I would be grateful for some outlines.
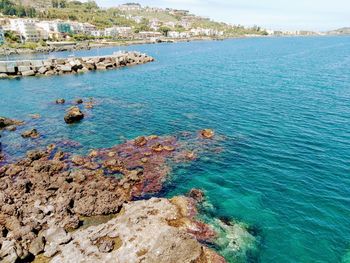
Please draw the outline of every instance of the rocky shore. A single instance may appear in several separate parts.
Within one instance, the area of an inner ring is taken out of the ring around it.
[[[93,46],[91,46],[87,43],[82,42],[75,45],[71,45],[51,46],[43,46],[32,49],[26,48],[5,47],[0,47],[0,56],[20,55],[22,54],[43,53],[61,52],[66,51],[90,50]]]
[[[0,78],[26,77],[27,76],[47,76],[69,74],[83,73],[95,70],[100,70],[113,69],[128,66],[142,64],[154,61],[153,58],[145,54],[129,51],[131,52],[119,52],[109,56],[84,57],[80,58],[66,58],[42,60],[29,60],[7,61],[0,62]]]
[[[77,155],[62,151],[58,145],[51,144],[44,149],[29,151],[25,157],[15,162],[9,163],[0,160],[0,262],[119,262],[123,263],[142,262],[226,262],[224,258],[210,247],[219,246],[217,242],[225,236],[229,237],[229,241],[225,243],[238,253],[245,252],[242,236],[252,238],[246,229],[232,225],[224,220],[217,219],[224,234],[218,232],[216,227],[198,219],[198,208],[206,198],[202,190],[192,189],[186,196],[178,196],[171,199],[159,198],[150,198],[162,190],[173,164],[196,161],[205,151],[213,150],[217,136],[211,129],[204,129],[193,134],[185,133],[180,136],[142,136],[111,148],[91,150],[87,155]],[[26,123],[1,117],[0,122],[0,131],[16,132],[16,129],[8,129]],[[30,140],[41,140],[37,136]]]

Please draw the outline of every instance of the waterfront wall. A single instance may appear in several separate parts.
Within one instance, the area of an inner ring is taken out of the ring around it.
[[[84,73],[90,71],[111,69],[134,65],[142,64],[154,61],[153,58],[145,54],[133,51],[128,52],[118,52],[108,56],[100,56],[75,58],[59,58],[43,60],[28,60],[6,61],[0,62],[0,78],[26,77],[29,76],[47,76],[67,74]]]

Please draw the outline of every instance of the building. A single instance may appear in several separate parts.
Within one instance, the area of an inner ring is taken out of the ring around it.
[[[57,25],[57,31],[64,34],[69,34],[73,33],[73,30],[69,22],[59,22]]]
[[[143,17],[141,16],[133,16],[135,17],[132,16],[128,19],[131,19],[137,23],[139,24],[142,23],[143,19]]]
[[[190,38],[191,36],[190,32],[181,32],[173,31],[169,31],[167,36],[170,38],[182,38],[180,39]]]
[[[11,30],[19,33],[20,34],[23,41],[34,42],[38,42],[41,38],[40,33],[37,29],[36,25],[36,21],[35,21],[31,19],[10,19],[10,24]]]
[[[165,10],[169,12],[169,14],[177,16],[185,16],[189,15],[189,11],[188,10],[184,10],[170,9],[166,8],[168,9]]]
[[[104,37],[105,35],[105,31],[103,30],[93,30],[95,31],[91,31],[90,34],[91,36],[99,38],[97,37]]]
[[[0,45],[3,45],[5,42],[5,37],[3,28],[0,26]]]
[[[121,37],[125,38],[127,37],[131,37],[132,33],[132,28],[130,27],[121,27],[113,26],[115,27],[107,28],[106,28],[104,32],[106,37]]]
[[[150,20],[149,25],[150,28],[155,31],[158,31],[161,24],[160,20],[156,18],[154,18]]]
[[[96,31],[97,30],[96,26],[93,25],[89,23],[83,23],[82,25],[82,29],[84,33],[84,34],[91,35],[92,30],[93,31]]]
[[[163,36],[163,34],[159,32],[147,31],[141,31],[143,32],[139,32],[138,35],[141,39],[146,39],[159,38]]]
[[[213,29],[195,28],[197,29],[191,29],[191,31],[190,31],[193,36],[211,36],[209,37],[223,36],[224,34],[224,32]]]
[[[142,9],[142,6],[140,4],[136,3],[128,3],[118,6],[118,9],[122,11],[137,11]]]
[[[175,28],[177,25],[177,23],[175,22],[168,22],[164,23],[164,26],[171,28]]]

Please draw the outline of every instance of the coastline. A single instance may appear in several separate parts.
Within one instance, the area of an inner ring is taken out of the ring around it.
[[[230,39],[234,39],[260,37],[264,36],[238,36],[236,37],[213,38],[209,37],[200,37],[185,39],[164,39],[159,41],[145,40],[131,40],[103,42],[79,42],[75,45],[59,46],[55,47],[55,46],[40,47],[35,49],[23,48],[0,48],[0,56],[4,57],[14,55],[36,54],[45,53],[70,51],[87,50],[103,48],[110,47],[127,46],[136,45],[143,45],[165,43],[178,43],[200,41],[221,41]]]
[[[76,51],[83,50],[87,50],[103,48],[112,47],[118,47],[136,45],[147,45],[165,43],[182,43],[186,42],[207,41],[222,41],[234,39],[262,38],[279,38],[283,37],[288,38],[296,38],[303,37],[301,38],[318,37],[333,37],[340,36],[338,37],[350,36],[348,35],[289,35],[291,36],[285,35],[281,36],[275,35],[276,36],[253,35],[244,35],[240,36],[232,36],[216,38],[210,37],[195,37],[183,39],[173,38],[168,38],[155,41],[147,39],[143,40],[127,40],[98,42],[88,41],[78,42],[74,45],[50,46],[43,47],[39,47],[34,49],[26,48],[6,48],[0,47],[0,57],[0,61],[5,61],[1,57],[4,57],[14,55],[39,54],[48,54],[54,52]]]
[[[173,136],[142,136],[113,147],[104,149],[92,149],[88,155],[76,155],[61,149],[61,144],[50,144],[44,149],[38,149],[27,152],[26,156],[14,162],[6,162],[6,154],[0,162],[0,199],[3,204],[0,208],[0,260],[11,263],[21,260],[27,262],[71,262],[73,257],[78,262],[87,261],[112,262],[174,262],[223,263],[227,261],[212,248],[220,246],[219,240],[226,239],[235,247],[228,247],[238,254],[249,254],[255,239],[244,226],[237,223],[218,218],[210,224],[199,219],[199,209],[206,200],[205,193],[198,189],[193,189],[185,196],[176,196],[170,199],[150,197],[155,196],[162,190],[171,170],[170,161],[177,163],[196,162],[199,155],[203,155],[212,148],[220,137],[208,128],[194,133]],[[0,117],[0,131],[13,133],[19,135],[13,127],[27,126],[27,123]],[[43,134],[39,134],[27,140],[39,140]],[[94,110],[85,107],[85,112]]]

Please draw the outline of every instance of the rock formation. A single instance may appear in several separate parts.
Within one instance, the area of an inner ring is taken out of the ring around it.
[[[83,73],[94,70],[102,70],[111,69],[147,63],[155,60],[151,57],[135,51],[128,51],[126,52],[119,52],[109,56],[86,57],[78,58],[63,58],[44,60],[34,60],[12,61],[8,61],[0,62],[0,78],[39,76],[47,76],[67,74]]]
[[[64,117],[65,122],[68,124],[75,123],[73,122],[78,122],[84,118],[84,114],[82,112],[79,108],[80,107],[75,106],[70,108],[69,108],[65,116]]]

